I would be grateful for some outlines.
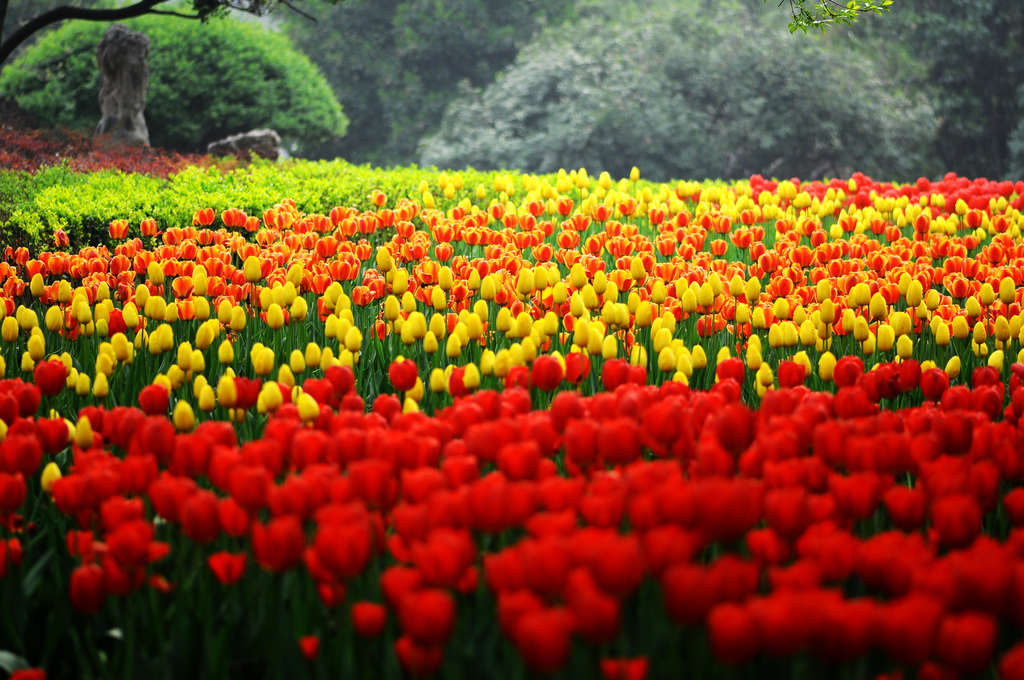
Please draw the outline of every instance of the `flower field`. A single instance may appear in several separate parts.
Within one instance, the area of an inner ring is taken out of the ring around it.
[[[627,679],[697,677],[1024,677],[1024,184],[955,177],[900,186],[869,179],[652,183],[575,171],[547,176],[409,171],[398,181],[384,173],[358,200],[309,213],[284,196],[258,209],[176,203],[194,217],[177,223],[110,213],[103,243],[86,243],[58,227],[46,249],[10,246],[0,266],[0,594],[0,666],[20,678],[534,677]]]

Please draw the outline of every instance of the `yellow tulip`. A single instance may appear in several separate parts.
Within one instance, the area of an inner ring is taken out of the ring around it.
[[[303,392],[297,396],[295,403],[300,417],[304,422],[309,422],[317,418],[320,413],[320,408],[318,402],[308,393]]]
[[[177,402],[173,410],[172,417],[172,421],[176,428],[180,432],[191,432],[195,425],[195,416],[192,408],[188,401],[182,399]]]
[[[430,303],[434,310],[439,312],[445,310],[447,307],[447,301],[444,290],[440,286],[436,286],[431,290],[430,299]]]
[[[950,378],[955,378],[959,376],[961,368],[961,363],[959,355],[954,355],[946,362],[945,371]]]
[[[896,343],[896,351],[898,356],[902,359],[906,360],[912,358],[913,348],[913,342],[909,335],[900,335]]]
[[[677,358],[671,347],[665,346],[658,352],[657,363],[659,370],[663,372],[673,372],[676,370]]]
[[[879,326],[876,339],[877,347],[880,351],[887,352],[892,348],[895,342],[895,333],[893,327],[886,323]]]
[[[5,317],[0,325],[0,336],[4,341],[9,343],[13,342],[17,339],[19,332],[19,325],[17,321],[14,317]]]
[[[1013,277],[1006,276],[1001,279],[999,286],[999,298],[1004,304],[1008,305],[1014,302],[1016,294],[1016,287]]]
[[[245,311],[240,305],[237,305],[232,308],[230,316],[229,326],[232,330],[237,332],[243,330],[244,330],[247,321]]]
[[[289,360],[289,366],[292,373],[300,374],[306,370],[306,363],[304,355],[300,350],[295,349],[290,353]]]
[[[308,304],[305,298],[298,296],[291,303],[289,309],[289,314],[292,321],[304,321],[308,313]]]
[[[481,378],[480,372],[475,364],[470,363],[465,366],[465,370],[463,376],[463,383],[466,388],[471,389],[475,389],[479,386]]]
[[[352,326],[345,334],[343,342],[346,349],[353,353],[358,352],[361,348],[363,337],[361,332],[358,327]]]
[[[260,260],[254,255],[250,255],[243,261],[243,273],[246,280],[251,283],[261,280],[263,278]]]
[[[979,345],[985,343],[988,337],[987,331],[984,323],[980,321],[975,323],[973,330],[973,342]]]
[[[693,368],[696,370],[700,370],[706,367],[707,363],[707,359],[705,351],[701,345],[695,345],[690,351]]]
[[[215,408],[217,401],[217,396],[212,387],[208,384],[204,384],[200,389],[197,399],[200,410],[207,413],[211,411]],[[235,388],[232,379],[231,384],[231,389]]]
[[[443,370],[439,368],[436,368],[431,371],[429,378],[430,388],[432,392],[438,393],[446,391],[447,385],[447,378]]]
[[[109,394],[109,386],[107,374],[100,372],[98,372],[92,386],[92,393],[95,398],[102,400]]]
[[[42,359],[45,354],[45,340],[41,334],[32,334],[27,341],[27,348],[29,356],[36,362]]]
[[[160,265],[160,263],[154,260],[155,261],[150,261],[147,267],[147,278],[149,282],[157,285],[161,285],[164,283],[165,277],[163,270]]]
[[[281,306],[276,303],[271,303],[266,313],[267,321],[267,325],[271,328],[276,330],[281,328],[285,323],[284,315]]]
[[[74,441],[76,445],[83,449],[88,449],[93,445],[94,437],[93,431],[90,420],[87,416],[80,417],[75,426]]]
[[[450,358],[454,358],[460,355],[462,348],[462,344],[457,334],[453,334],[448,337],[446,345],[446,355]]]
[[[990,354],[987,361],[987,365],[1001,372],[1003,370],[1004,358],[1004,352],[1001,350],[996,350]]]
[[[64,320],[64,315],[61,309],[57,305],[53,305],[48,308],[44,318],[44,322],[48,330],[52,332],[59,332],[63,326]]]
[[[217,401],[222,407],[229,408],[233,408],[237,400],[237,391],[233,377],[226,375],[222,375],[218,381],[216,393]],[[199,401],[202,403],[202,399]]]
[[[75,391],[78,396],[88,396],[91,392],[91,380],[87,373],[81,372],[77,377],[75,387]]]
[[[281,364],[278,369],[277,382],[281,383],[290,387],[295,387],[296,383],[294,376],[288,364]]]
[[[54,485],[62,476],[61,470],[56,462],[51,461],[45,465],[40,478],[40,485],[44,493],[51,494]]]

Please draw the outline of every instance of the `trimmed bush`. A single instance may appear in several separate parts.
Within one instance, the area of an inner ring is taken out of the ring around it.
[[[263,29],[255,23],[217,17],[204,23],[159,16],[147,16],[124,22],[129,28],[146,33],[151,39],[149,88],[145,113],[152,145],[184,151],[204,151],[207,143],[233,133],[260,127],[277,129],[291,153],[314,153],[318,145],[345,134],[348,122],[329,85],[309,59],[297,51],[286,36]],[[109,24],[90,22],[70,22],[46,35],[0,73],[0,94],[12,98],[46,125],[91,131],[99,119],[99,76],[96,64],[96,48]]]

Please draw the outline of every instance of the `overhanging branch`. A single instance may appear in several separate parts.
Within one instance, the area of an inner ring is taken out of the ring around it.
[[[68,6],[61,6],[37,16],[21,27],[0,45],[0,66],[4,63],[14,51],[18,47],[33,34],[49,25],[65,20],[76,19],[94,21],[114,21],[131,18],[154,12],[189,18],[198,18],[198,15],[194,16],[167,11],[153,10],[158,5],[162,4],[168,0],[141,0],[134,4],[114,9],[90,9]]]
[[[281,3],[290,10],[303,17],[317,24],[317,19],[312,15],[295,6],[288,0],[281,0]]]

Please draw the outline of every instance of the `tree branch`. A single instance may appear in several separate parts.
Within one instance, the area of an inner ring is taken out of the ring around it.
[[[5,22],[5,20],[9,2],[9,0],[0,0],[0,40],[2,40],[3,33]]]
[[[62,6],[41,14],[22,26],[10,36],[7,40],[0,43],[0,65],[2,65],[14,51],[19,46],[33,34],[45,27],[58,22],[71,19],[78,19],[94,21],[114,21],[136,17],[153,12],[154,7],[168,0],[141,0],[135,4],[115,9],[90,9],[68,6]],[[6,6],[7,0],[0,0]]]
[[[303,17],[317,24],[317,19],[312,15],[295,6],[288,0],[281,0],[281,4],[282,4],[290,10]]]
[[[176,17],[188,19],[202,19],[201,15],[197,14],[189,14],[168,10],[159,10],[153,9],[148,12],[151,14]]]

